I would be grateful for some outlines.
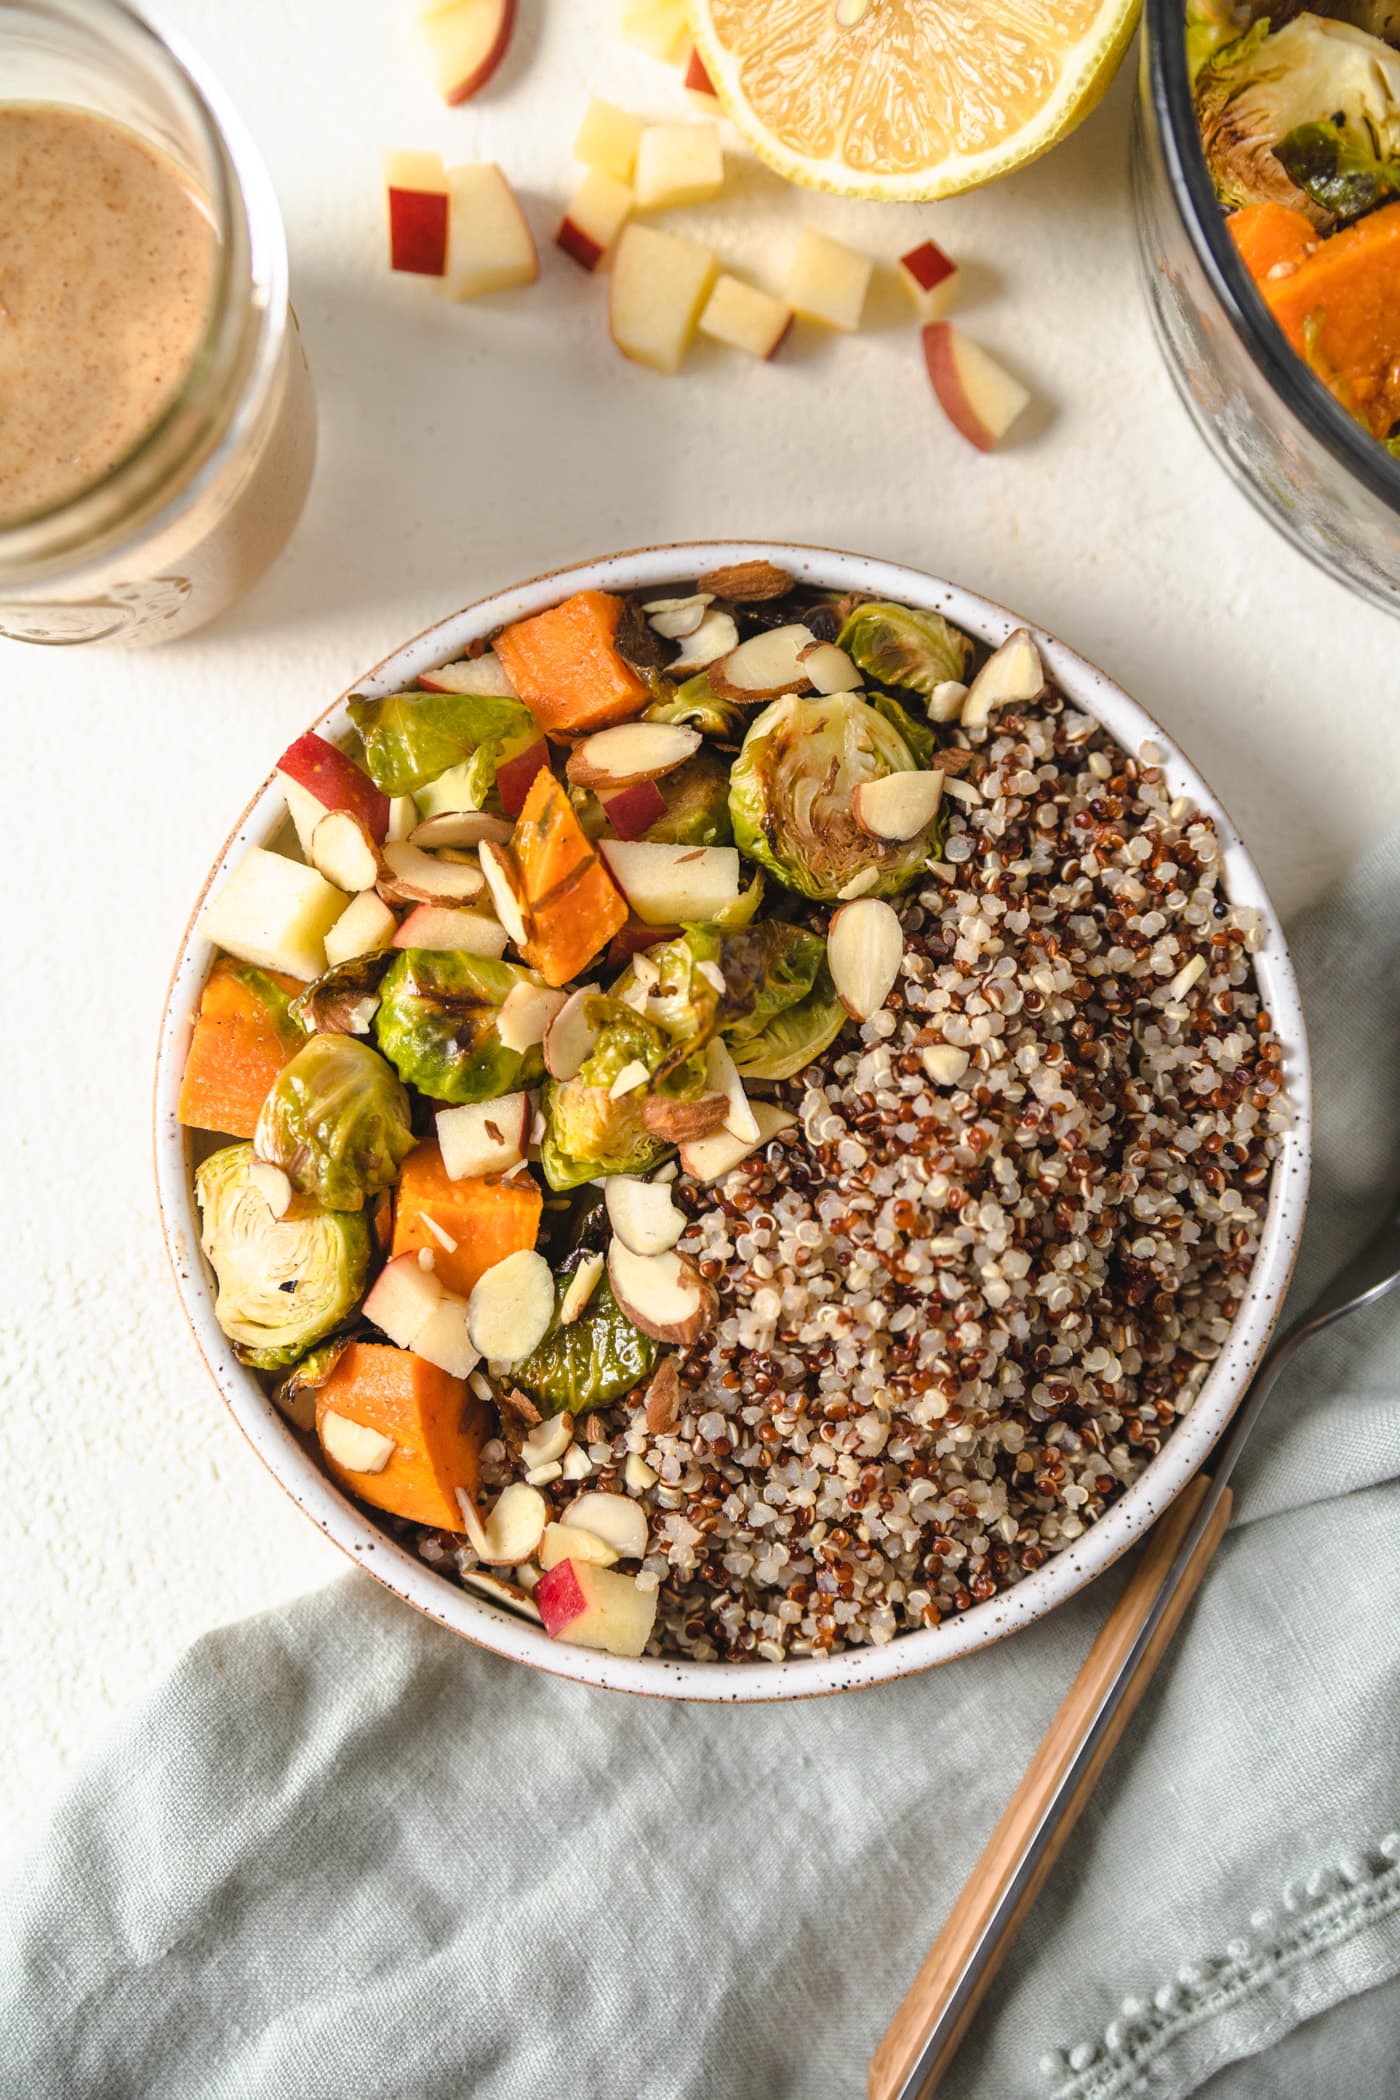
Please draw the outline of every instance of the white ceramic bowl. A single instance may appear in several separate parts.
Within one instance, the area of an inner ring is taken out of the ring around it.
[[[1149,738],[1162,747],[1167,781],[1213,816],[1224,850],[1226,886],[1232,901],[1260,909],[1267,932],[1255,968],[1285,1056],[1293,1119],[1275,1171],[1260,1252],[1231,1335],[1194,1404],[1142,1475],[1082,1536],[1012,1588],[933,1628],[824,1659],[798,1658],[779,1664],[702,1663],[678,1658],[621,1659],[552,1640],[541,1630],[467,1592],[404,1549],[332,1484],[226,1341],[213,1318],[211,1281],[199,1251],[189,1135],[177,1122],[176,1104],[194,1010],[212,953],[194,929],[199,913],[249,845],[268,842],[284,823],[283,799],[271,780],[254,798],[225,845],[186,932],[170,991],[156,1072],[155,1137],[159,1201],[180,1296],[196,1340],[234,1418],[272,1474],[329,1538],[397,1595],[444,1626],[502,1655],[585,1683],[664,1697],[738,1702],[819,1695],[898,1678],[951,1660],[1024,1627],[1078,1591],[1133,1543],[1191,1479],[1219,1437],[1267,1345],[1287,1287],[1303,1223],[1310,1161],[1311,1097],[1305,1026],[1296,983],[1277,916],[1234,826],[1207,784],[1160,726],[1102,673],[1054,638],[1036,632],[1047,668],[1068,699],[1100,720],[1130,754]],[[376,697],[400,690],[426,670],[462,655],[471,641],[583,588],[656,588],[726,564],[766,555],[809,584],[837,590],[858,589],[943,612],[960,627],[995,646],[1021,621],[996,604],[920,572],[871,558],[799,546],[747,543],[689,543],[615,555],[537,578],[452,614],[393,652],[352,689]],[[327,708],[314,726],[334,737],[348,727],[344,698]]]

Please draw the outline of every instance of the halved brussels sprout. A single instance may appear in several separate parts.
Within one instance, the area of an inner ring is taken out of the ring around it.
[[[300,1038],[301,1034],[334,1034],[367,1035],[377,1006],[379,985],[393,958],[390,952],[381,950],[337,964],[293,997],[286,1011]]]
[[[275,1219],[261,1190],[247,1178],[255,1157],[253,1145],[242,1143],[223,1148],[206,1159],[196,1172],[195,1185],[202,1216],[201,1244],[217,1278],[216,1319],[245,1362],[263,1371],[287,1368],[351,1314],[363,1293],[370,1255],[370,1228],[363,1214],[348,1210],[326,1211],[304,1202],[296,1203],[284,1219]]]
[[[515,984],[540,982],[530,972],[505,962],[472,956],[460,951],[404,949],[381,981],[374,1033],[380,1048],[404,1081],[435,1100],[456,1104],[490,1099],[536,1084],[544,1069],[538,1048],[523,1053],[506,1048],[496,1028],[500,1008]]]
[[[870,705],[896,730],[908,747],[920,768],[934,770],[937,766],[938,739],[926,722],[920,722],[892,695],[882,692],[871,692],[866,696]]]
[[[511,1380],[553,1414],[567,1411],[576,1415],[591,1407],[608,1405],[632,1390],[653,1371],[660,1352],[660,1345],[637,1329],[617,1304],[606,1274],[600,1277],[580,1318],[564,1326],[558,1319],[558,1305],[569,1278],[585,1257],[581,1250],[561,1263],[554,1324],[530,1356],[511,1367]]]
[[[285,1066],[262,1103],[254,1139],[257,1156],[282,1168],[298,1192],[333,1210],[360,1211],[368,1197],[393,1184],[401,1162],[415,1142],[408,1096],[397,1075],[379,1054],[359,1038],[342,1034],[313,1035]]]
[[[737,744],[742,740],[746,719],[743,708],[737,703],[720,698],[712,690],[707,672],[700,672],[681,685],[673,688],[651,703],[645,711],[645,719],[693,726],[721,743]]]
[[[864,893],[887,897],[908,888],[918,877],[931,854],[934,826],[907,842],[882,841],[862,831],[855,821],[851,802],[855,786],[891,773],[917,770],[914,755],[898,731],[858,695],[841,694],[809,697],[783,696],[764,710],[754,722],[731,772],[730,806],[737,846],[788,886],[820,901],[834,902],[851,881],[874,869],[876,879]]]
[[[863,673],[884,683],[906,688],[928,697],[939,683],[962,679],[971,651],[970,640],[935,612],[921,611],[888,602],[872,601],[858,605],[843,624],[836,645],[848,653]]]
[[[648,1091],[664,1092],[669,1098],[692,1099],[704,1089],[704,1055],[672,1041],[671,1035],[616,1000],[599,995],[586,1002],[585,1017],[599,1031],[592,1051],[575,1079],[546,1083],[541,1101],[547,1127],[541,1150],[542,1169],[551,1188],[563,1192],[604,1174],[643,1174],[670,1150],[665,1140],[651,1136],[645,1125],[643,1103]],[[613,1098],[610,1087],[634,1061],[646,1066],[650,1082]]]
[[[703,748],[659,783],[667,805],[666,812],[641,834],[648,841],[700,847],[731,844],[732,828],[728,806],[729,765],[717,752]]]
[[[823,935],[781,921],[767,920],[722,940],[719,965],[726,986],[718,1001],[717,1024],[741,1074],[756,1079],[778,1080],[797,1072],[829,1046],[847,1018],[830,979]]]
[[[528,735],[535,725],[527,709],[516,700],[482,695],[422,692],[404,692],[378,700],[354,697],[347,710],[362,739],[366,768],[382,791],[393,796],[410,794],[485,748],[493,749],[507,740]]]

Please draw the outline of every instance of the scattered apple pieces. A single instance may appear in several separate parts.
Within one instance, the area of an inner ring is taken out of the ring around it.
[[[621,27],[624,38],[642,51],[666,64],[677,63],[689,42],[689,24],[686,0],[621,0]]]
[[[432,152],[392,151],[385,156],[391,270],[435,277],[443,276],[446,265],[448,216],[448,195],[446,177],[441,156]]]
[[[776,297],[727,273],[718,276],[698,324],[700,332],[709,338],[765,361],[774,357],[786,337],[793,319],[790,308]]]
[[[896,271],[920,320],[926,323],[945,317],[955,303],[961,288],[958,265],[931,240],[926,240],[899,258]]]
[[[485,1100],[441,1109],[436,1116],[437,1136],[445,1172],[451,1181],[504,1173],[524,1159],[532,1112],[527,1092],[517,1091]]]
[[[802,317],[838,331],[851,332],[859,327],[873,268],[872,259],[810,226],[803,229],[786,284],[786,301],[793,311]]]
[[[495,162],[454,167],[447,172],[450,207],[447,256],[443,287],[449,297],[462,301],[488,293],[533,283],[539,275],[539,262],[533,235],[507,178]]]
[[[683,81],[683,87],[692,103],[709,114],[718,114],[720,105],[713,83],[697,49],[691,47]]]
[[[635,1580],[589,1562],[565,1558],[549,1569],[535,1588],[534,1598],[547,1634],[581,1646],[625,1656],[641,1656],[652,1633],[658,1607],[658,1591],[641,1589]]]
[[[696,848],[649,841],[627,842],[603,839],[599,847],[611,875],[637,917],[658,928],[713,919],[738,898],[740,881],[739,854],[733,847]]]
[[[981,451],[991,451],[1002,440],[1029,403],[1030,394],[986,351],[947,321],[935,321],[924,328],[923,341],[927,370],[935,393],[948,418],[967,441]]]
[[[714,253],[699,242],[633,221],[624,228],[615,251],[610,294],[610,329],[614,343],[631,360],[668,376],[678,372],[697,328],[718,269]]]
[[[397,917],[374,889],[367,889],[352,898],[350,903],[325,936],[324,945],[327,964],[332,968],[361,956],[376,953],[392,943],[398,927]]]
[[[644,128],[637,150],[634,185],[638,209],[653,210],[706,202],[718,195],[724,184],[724,163],[718,125],[712,121],[659,124]]]
[[[594,98],[588,106],[573,147],[575,157],[586,166],[607,175],[620,184],[630,185],[634,174],[638,145],[645,127],[642,119],[605,100]]]
[[[600,169],[592,168],[585,176],[569,204],[556,235],[556,244],[586,271],[595,271],[613,246],[636,203],[634,192],[625,182]]]
[[[257,846],[250,847],[201,916],[199,931],[204,939],[239,960],[308,983],[326,971],[325,937],[350,900],[313,868]]]
[[[426,43],[436,85],[445,102],[453,106],[470,98],[488,82],[507,53],[515,21],[517,0],[452,0],[452,4],[433,8],[422,16],[421,31]]]

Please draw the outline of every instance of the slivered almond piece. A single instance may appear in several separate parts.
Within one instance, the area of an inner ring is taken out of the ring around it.
[[[852,805],[857,824],[871,836],[892,841],[908,841],[927,828],[936,815],[942,799],[944,784],[942,771],[911,771],[890,774],[857,784],[853,792]]]
[[[403,902],[414,902],[445,906],[462,903],[479,896],[485,884],[480,869],[471,863],[441,861],[409,842],[389,842],[382,849],[383,869],[377,883],[382,896]]]
[[[335,1411],[327,1411],[321,1418],[319,1429],[320,1441],[328,1456],[347,1471],[364,1475],[376,1474],[384,1470],[397,1447],[394,1440],[374,1428],[357,1422]]]
[[[615,1174],[607,1179],[604,1192],[606,1212],[613,1230],[632,1253],[640,1255],[663,1253],[674,1245],[685,1229],[686,1217],[674,1206],[669,1185]]]
[[[565,1525],[585,1531],[601,1539],[614,1550],[616,1558],[639,1559],[645,1555],[647,1543],[647,1520],[641,1506],[631,1498],[604,1491],[591,1491],[578,1496],[564,1509],[562,1521]]]
[[[620,1556],[618,1551],[598,1533],[563,1521],[546,1525],[539,1551],[539,1563],[546,1571],[566,1558],[605,1567],[613,1565]]]
[[[1039,651],[1029,631],[1023,628],[1014,631],[987,661],[973,679],[962,704],[960,719],[965,728],[985,726],[996,709],[1007,704],[1032,701],[1045,691],[1046,680]]]
[[[735,1138],[727,1129],[717,1129],[710,1135],[680,1145],[680,1162],[685,1172],[698,1182],[712,1183],[722,1178],[751,1153],[796,1126],[796,1118],[769,1101],[757,1100],[751,1104],[760,1135],[754,1143]]]
[[[952,722],[959,719],[968,690],[967,686],[959,681],[941,681],[935,685],[927,703],[927,711],[931,720],[938,723]]]
[[[665,639],[679,640],[694,633],[700,626],[713,597],[712,593],[698,593],[688,597],[656,600],[644,605],[642,609],[654,631]]]
[[[638,1453],[629,1453],[624,1465],[623,1477],[626,1484],[635,1494],[642,1494],[657,1482],[658,1475]]]
[[[426,690],[483,696],[513,698],[517,696],[500,658],[492,651],[479,656],[457,661],[420,674],[418,684]]]
[[[647,779],[659,779],[687,762],[701,746],[700,731],[677,724],[632,722],[605,729],[583,740],[570,754],[566,766],[567,777],[574,785],[610,792]]]
[[[468,1328],[473,1344],[489,1362],[518,1362],[529,1356],[547,1332],[553,1320],[555,1300],[554,1279],[548,1263],[534,1250],[519,1250],[489,1268],[477,1282],[468,1301]]]
[[[568,994],[563,991],[526,982],[519,982],[512,986],[497,1014],[497,1034],[504,1047],[515,1052],[522,1053],[541,1043],[550,1022],[566,1001]]]
[[[484,840],[479,849],[480,869],[497,916],[511,941],[518,947],[523,947],[528,937],[526,919],[513,866],[505,847],[498,843]]]
[[[349,810],[330,811],[317,822],[311,838],[308,856],[311,865],[338,889],[353,895],[372,888],[381,873],[379,850],[367,826]]]
[[[547,1502],[537,1489],[519,1481],[506,1486],[483,1524],[467,1494],[459,1490],[458,1498],[470,1543],[480,1559],[492,1566],[514,1566],[531,1558],[539,1547],[548,1516]]]
[[[865,895],[878,884],[880,877],[879,869],[872,865],[861,870],[846,883],[837,893],[839,901],[853,901]]]
[[[759,1126],[731,1054],[721,1039],[717,1036],[712,1038],[706,1049],[706,1084],[713,1092],[724,1094],[727,1105],[723,1128],[739,1141],[753,1145],[759,1141]]]
[[[247,1169],[247,1181],[262,1194],[274,1219],[279,1220],[285,1217],[291,1206],[295,1192],[289,1177],[282,1168],[266,1161],[254,1159]]]
[[[571,993],[546,1026],[542,1042],[544,1063],[552,1079],[563,1081],[576,1077],[592,1051],[598,1032],[585,1018],[586,1001],[600,990],[596,984],[589,984]]]
[[[650,1074],[647,1065],[640,1060],[635,1059],[626,1063],[617,1074],[609,1088],[609,1098],[616,1100],[645,1086]]]
[[[668,1354],[660,1360],[648,1386],[645,1401],[645,1425],[651,1434],[661,1434],[671,1429],[680,1415],[681,1386],[674,1357]]]
[[[531,1468],[560,1461],[573,1438],[573,1420],[570,1412],[564,1411],[546,1418],[529,1431],[522,1443],[521,1459],[524,1464]]]
[[[748,639],[710,667],[710,684],[717,695],[742,701],[756,701],[809,690],[813,682],[801,660],[801,652],[817,640],[805,625],[793,624],[762,631]]]
[[[848,654],[832,643],[818,641],[799,651],[799,659],[818,693],[829,694],[859,689],[863,683],[863,676]]]
[[[471,1568],[461,1571],[460,1578],[463,1584],[497,1605],[535,1623],[542,1623],[540,1611],[526,1590],[520,1586],[484,1568]]]
[[[737,626],[730,613],[711,608],[693,633],[685,639],[680,652],[666,668],[669,675],[688,674],[707,667],[736,648],[739,639]]]
[[[415,824],[408,835],[410,843],[424,849],[441,847],[468,848],[478,846],[484,841],[503,843],[509,840],[513,827],[509,820],[484,811],[447,811]]]
[[[791,574],[774,564],[762,559],[714,568],[698,579],[698,590],[741,603],[767,601],[784,595],[793,588],[794,580]]]
[[[587,1255],[570,1277],[560,1303],[559,1314],[561,1324],[571,1324],[582,1315],[606,1266],[604,1254],[599,1253]]]
[[[843,1006],[857,1020],[864,1022],[883,1007],[898,976],[904,952],[904,932],[896,912],[885,900],[865,899],[842,906],[833,915],[828,927],[828,960],[833,983]]]
[[[615,1236],[608,1248],[608,1271],[613,1293],[623,1311],[643,1333],[658,1341],[689,1345],[711,1328],[718,1311],[716,1294],[693,1262],[673,1249],[660,1254],[640,1256],[633,1253]]]

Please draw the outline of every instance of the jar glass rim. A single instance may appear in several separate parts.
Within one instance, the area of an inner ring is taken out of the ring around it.
[[[1198,260],[1225,315],[1254,363],[1285,407],[1336,460],[1386,506],[1400,515],[1400,464],[1341,405],[1286,340],[1241,261],[1213,187],[1200,142],[1188,72],[1184,0],[1145,0],[1145,75],[1174,201]]]
[[[216,278],[199,346],[171,401],[131,448],[86,484],[53,504],[0,526],[0,573],[8,588],[87,561],[127,534],[153,532],[212,480],[256,416],[279,365],[286,330],[288,277],[285,239],[271,181],[239,119],[179,37],[158,29],[125,0],[6,0],[0,18],[10,9],[107,45],[112,56],[157,76],[197,143],[202,163],[200,186],[220,236]]]

